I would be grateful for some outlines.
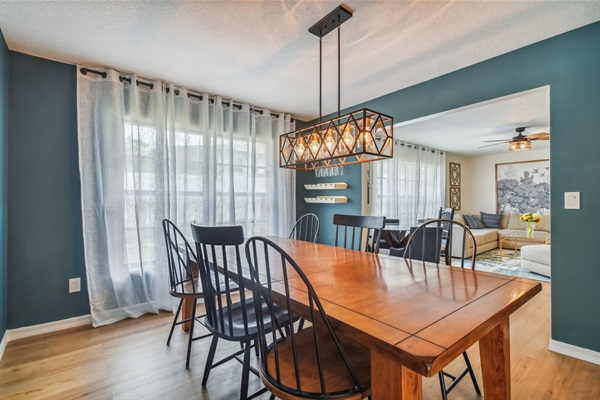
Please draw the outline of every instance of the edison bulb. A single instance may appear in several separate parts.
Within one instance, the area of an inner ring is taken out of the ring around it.
[[[347,125],[344,130],[344,132],[342,136],[342,139],[346,145],[350,148],[352,147],[354,138],[351,132],[350,131],[350,126]]]
[[[325,139],[324,143],[326,147],[330,154],[333,154],[336,145],[335,141],[332,136],[332,131],[330,128],[327,133],[326,139]]]
[[[306,148],[304,144],[304,140],[303,137],[299,137],[297,142],[294,148],[295,151],[298,157],[298,158],[302,158]]]
[[[319,152],[320,145],[319,141],[319,137],[317,133],[313,133],[312,135],[312,139],[309,145],[309,147],[313,155],[317,155],[318,150]]]
[[[366,147],[370,145],[373,139],[371,133],[371,128],[370,117],[366,117],[365,125],[364,127],[362,136],[364,136],[365,145]]]

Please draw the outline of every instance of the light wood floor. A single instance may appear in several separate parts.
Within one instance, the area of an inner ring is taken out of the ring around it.
[[[234,399],[238,397],[241,367],[237,362],[233,361],[213,370],[206,388],[200,385],[209,339],[195,342],[190,370],[185,369],[186,336],[178,327],[169,349],[165,344],[172,317],[168,312],[124,321],[102,328],[81,327],[9,343],[0,365],[0,398],[55,399],[87,398],[96,399]],[[512,394],[514,400],[553,399],[600,399],[600,366],[553,353],[547,349],[550,333],[550,284],[544,284],[543,291],[511,317],[511,342]],[[450,400],[478,399],[467,376],[450,395]],[[424,399],[441,399],[437,378],[424,379]],[[477,344],[468,351],[481,385],[478,349]],[[251,376],[251,391],[260,387],[260,380]],[[222,343],[222,351],[240,348],[235,345]],[[447,369],[462,366],[459,359]],[[269,399],[266,393],[260,399]]]

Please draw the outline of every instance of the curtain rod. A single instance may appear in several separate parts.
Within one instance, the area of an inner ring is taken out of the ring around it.
[[[83,75],[87,75],[88,72],[98,75],[102,76],[102,78],[106,78],[108,73],[101,71],[97,71],[92,69],[86,68],[81,68],[80,71]],[[150,82],[145,82],[138,79],[136,81],[136,85],[142,85],[153,89],[154,85]],[[203,96],[192,93],[188,93],[188,98],[195,98],[201,101],[203,100]],[[126,81],[131,84],[131,78],[123,76],[119,76],[119,79],[121,82]],[[263,116],[263,110],[252,108],[251,109],[252,112],[256,112]],[[232,103],[232,106],[240,110],[243,108],[241,104]],[[270,113],[271,117],[279,118],[281,114],[275,113]],[[229,107],[231,103],[223,100],[222,104]],[[175,95],[179,95],[181,92],[177,89],[174,90]],[[214,103],[215,99],[213,98],[209,98],[209,103]],[[166,92],[169,93],[169,88],[166,88]],[[291,118],[291,122],[294,122],[294,118]]]

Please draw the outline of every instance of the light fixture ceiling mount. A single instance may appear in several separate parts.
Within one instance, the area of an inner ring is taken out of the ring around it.
[[[393,157],[393,118],[366,108],[340,115],[340,26],[352,17],[353,12],[342,4],[310,28],[309,32],[319,37],[319,122],[310,126],[287,133],[280,136],[280,167],[304,170],[310,170],[379,160]],[[322,122],[322,38],[337,28],[338,34],[338,109],[337,116]]]

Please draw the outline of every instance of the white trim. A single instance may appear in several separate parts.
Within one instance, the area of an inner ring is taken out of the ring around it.
[[[572,345],[551,339],[550,338],[549,345],[549,350],[572,357],[596,364],[600,366],[600,352],[595,351],[588,349]]]
[[[92,319],[90,314],[86,315],[75,317],[57,321],[25,327],[7,330],[8,341],[34,336],[76,327],[92,324]]]
[[[426,116],[400,122],[393,125],[394,129],[404,126],[413,124],[456,113],[470,110],[481,107],[522,97],[541,92],[546,92],[546,104],[549,105],[549,92],[550,86],[546,85],[540,87],[515,93],[508,95],[483,101],[449,110],[443,111],[435,114],[431,114]]]
[[[9,335],[8,330],[6,330],[0,342],[0,361],[2,360],[3,354],[5,350],[9,339],[8,337]]]

